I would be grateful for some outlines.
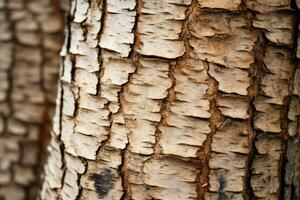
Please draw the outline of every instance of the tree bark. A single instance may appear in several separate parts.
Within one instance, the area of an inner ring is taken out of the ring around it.
[[[211,199],[221,200],[260,199],[268,200],[281,199],[300,199],[299,155],[300,71],[298,64],[299,52],[297,47],[299,12],[294,1],[278,0],[166,0],[148,0],[72,0],[69,16],[67,38],[62,51],[62,66],[60,78],[60,87],[48,161],[45,167],[45,178],[41,195],[41,199],[82,199],[133,200],[158,199],[164,200]]]
[[[52,117],[56,95],[59,66],[59,51],[61,47],[63,26],[62,19],[62,14],[58,6],[58,2],[45,0],[1,0],[0,3],[0,200],[22,200],[26,199],[31,200],[36,198],[41,184],[40,178],[42,166],[43,155],[46,151],[45,146],[48,139],[50,130],[49,121]]]

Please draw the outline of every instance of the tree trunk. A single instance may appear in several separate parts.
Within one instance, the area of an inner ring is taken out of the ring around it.
[[[62,31],[63,24],[61,12],[56,1],[44,0],[1,0],[0,3],[0,200],[21,200],[25,199],[32,200],[38,196],[38,191],[41,185],[40,178],[42,166],[43,154],[46,151],[45,146],[49,136],[49,117],[52,117],[55,101],[59,67],[59,51],[61,47]]]
[[[62,51],[62,64],[60,87],[48,162],[45,168],[45,178],[41,195],[42,199],[133,200],[159,199],[164,200],[212,199],[221,200],[260,199],[268,200],[281,199],[300,199],[299,117],[300,73],[297,57],[297,45],[299,13],[295,2],[283,0],[149,0],[72,0],[68,23],[67,39]]]

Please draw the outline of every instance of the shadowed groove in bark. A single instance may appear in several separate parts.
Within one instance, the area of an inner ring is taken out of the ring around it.
[[[253,199],[254,196],[251,185],[251,178],[252,174],[251,172],[252,168],[252,164],[254,157],[257,152],[255,145],[257,135],[256,131],[254,127],[254,119],[256,110],[255,109],[254,102],[259,93],[262,73],[262,69],[265,68],[263,60],[264,54],[266,47],[266,39],[260,30],[258,39],[255,43],[254,48],[253,46],[254,62],[251,66],[249,73],[251,77],[251,81],[250,86],[248,89],[249,113],[248,125],[249,137],[249,142],[250,150],[248,156],[246,167],[247,165],[244,181],[244,186],[243,195],[244,199],[248,200]],[[249,18],[249,24],[251,29],[256,29],[252,25],[253,18],[254,18],[256,14],[247,9],[246,4],[245,6],[243,2],[243,7],[250,17]]]
[[[199,171],[196,178],[197,190],[197,199],[201,200],[205,200],[205,194],[208,190],[209,186],[209,175],[210,171],[209,162],[211,151],[211,147],[212,143],[213,135],[217,132],[218,128],[224,119],[220,111],[217,106],[216,99],[218,95],[218,83],[209,73],[209,62],[202,60],[205,70],[209,77],[207,94],[207,98],[209,101],[210,107],[209,112],[211,113],[211,117],[209,119],[209,126],[212,132],[208,134],[206,139],[203,143],[201,148],[197,151],[197,159],[196,163],[199,167]],[[192,0],[192,4],[186,12],[187,19],[184,24],[184,28],[182,38],[185,42],[186,52],[184,57],[188,57],[190,51],[191,52],[193,47],[189,44],[188,39],[190,39],[191,35],[188,28],[189,24],[189,18],[193,11],[195,7],[199,5],[197,0]],[[219,196],[219,200],[224,200],[227,198]],[[224,179],[222,175],[222,183]],[[223,188],[224,189],[225,185]]]
[[[135,71],[134,72],[129,74],[128,78],[128,82],[123,85],[122,84],[121,90],[118,95],[119,100],[120,104],[119,112],[123,112],[124,114],[123,107],[124,103],[121,102],[125,102],[124,96],[124,92],[128,90],[129,85],[132,81],[132,79],[133,75],[137,73],[137,71],[140,66],[139,60],[140,56],[135,50],[135,49],[140,43],[139,38],[138,25],[135,25],[135,29],[134,30],[135,34],[134,45],[132,46],[132,50],[129,56],[132,62],[135,67]],[[121,200],[129,200],[132,198],[131,195],[131,191],[130,184],[128,180],[128,174],[129,176],[127,165],[127,155],[129,151],[130,145],[130,141],[128,135],[127,136],[127,141],[128,141],[124,149],[121,150],[121,157],[122,159],[121,164],[118,169],[120,170],[120,175],[122,179],[122,186],[124,190],[124,192],[121,198]],[[137,15],[136,19],[136,23],[138,23],[139,18],[141,10],[141,4],[142,0],[138,0],[138,3],[136,7],[138,15]],[[125,118],[125,122],[126,124],[126,120]]]
[[[198,4],[197,0],[192,0],[190,5],[187,8],[185,12],[185,18],[183,22],[182,29],[180,34],[180,38],[183,42],[184,40],[185,49],[185,53],[181,57],[177,58],[175,62],[172,62],[172,59],[170,59],[169,66],[168,78],[170,79],[172,83],[171,87],[167,90],[168,92],[167,97],[162,100],[160,112],[161,114],[161,118],[160,122],[157,123],[156,130],[155,138],[154,153],[156,155],[161,155],[162,153],[161,146],[160,148],[159,142],[161,138],[161,134],[162,134],[159,128],[161,125],[165,125],[167,123],[166,120],[167,116],[171,113],[170,108],[173,101],[176,100],[175,89],[176,85],[175,70],[180,68],[180,66],[185,64],[185,60],[189,57],[191,51],[191,47],[188,42],[188,40],[190,36],[189,23],[190,17],[193,12],[194,8]],[[165,59],[167,58],[162,58]]]
[[[197,178],[199,182],[198,187],[198,199],[201,200],[205,200],[205,194],[208,190],[209,186],[209,176],[210,172],[209,161],[211,157],[211,152],[213,137],[216,133],[218,129],[224,121],[224,117],[222,116],[221,112],[218,108],[216,99],[218,95],[219,91],[218,90],[218,83],[209,73],[209,62],[205,61],[203,61],[205,67],[209,78],[209,82],[208,97],[210,104],[210,108],[209,112],[211,113],[211,116],[209,120],[209,125],[211,129],[211,133],[208,134],[206,139],[203,144],[202,148],[198,151],[198,157],[201,163],[202,168]]]
[[[294,84],[293,86],[294,80],[294,75],[299,64],[299,61],[297,57],[297,50],[299,33],[300,17],[300,11],[297,5],[297,0],[291,0],[291,9],[293,9],[295,18],[294,20],[293,29],[293,36],[292,57],[292,61],[293,59],[294,66],[290,73],[292,77],[289,80],[289,95],[284,98],[284,109],[283,109],[281,114],[282,124],[282,130],[283,150],[281,155],[281,159],[279,176],[280,180],[279,196],[280,200],[285,198],[285,186],[286,172],[287,156],[287,152],[289,137],[290,137],[288,131],[288,121],[289,123],[288,114],[293,94]],[[293,196],[290,197],[293,198]]]
[[[99,4],[102,5],[102,14],[100,22],[101,26],[99,31],[97,35],[98,44],[97,48],[98,50],[98,54],[99,70],[96,74],[98,78],[97,91],[97,95],[99,94],[101,87],[100,82],[101,78],[103,75],[103,71],[102,66],[103,62],[102,57],[102,52],[103,50],[99,47],[99,43],[101,38],[101,36],[104,30],[104,27],[107,14],[107,0],[100,0]],[[101,150],[105,145],[110,138],[110,131],[112,123],[112,113],[110,113],[109,116],[110,125],[111,126],[107,127],[108,134],[109,132],[107,139],[101,142],[101,144],[96,152],[96,155],[98,155]],[[109,102],[104,106],[107,108],[109,104]]]
[[[136,52],[136,48],[137,48],[141,45],[140,38],[140,34],[138,30],[139,26],[138,26],[141,14],[141,12],[143,0],[137,0],[135,8],[136,12],[135,23],[132,31],[134,34],[134,40],[132,45],[131,46],[131,50],[128,55],[128,59],[130,59],[132,63],[135,68],[134,72],[129,74],[128,78],[128,82],[121,86],[121,90],[118,94],[118,97],[120,104],[119,112],[123,112],[124,113],[123,109],[124,101],[124,92],[128,90],[128,86],[132,81],[132,76],[137,73],[137,71],[140,65],[139,61],[140,55]],[[132,199],[130,183],[129,184],[128,176],[129,176],[127,164],[127,156],[130,146],[130,141],[128,135],[127,136],[127,141],[128,141],[124,149],[121,150],[121,164],[118,169],[119,169],[120,174],[122,181],[122,186],[124,191],[121,200],[128,200]],[[126,123],[126,118],[125,121]]]
[[[58,113],[59,111],[58,118],[58,133],[54,133],[50,136],[55,138],[54,139],[58,143],[61,156],[62,167],[62,171],[63,173],[61,179],[61,187],[63,187],[65,179],[67,167],[66,168],[65,151],[65,145],[62,141],[61,139],[62,135],[63,115],[64,101],[63,101],[65,93],[63,87],[64,84],[66,84],[65,81],[60,78],[59,77],[58,90],[59,93],[57,98],[60,97],[59,102],[56,106],[59,106]],[[64,42],[67,43],[62,45],[66,47],[66,52],[64,53],[69,53],[70,46],[71,42],[71,21],[72,23],[74,17],[74,13],[71,13],[72,9],[70,9],[66,11],[66,12],[64,20],[65,27],[64,38]],[[59,75],[60,77],[64,74],[65,70],[64,64],[66,57],[66,55],[61,55],[60,58],[60,68]],[[72,54],[70,59],[72,63],[71,76],[73,80],[75,76],[75,60]],[[77,115],[78,105],[77,101],[75,101],[75,107],[74,116],[76,116]],[[69,8],[71,8],[72,7],[72,3],[77,2],[74,0],[68,0]],[[59,193],[61,188],[57,188],[54,190],[58,193]],[[76,199],[77,200],[79,195],[78,195]],[[74,129],[76,127],[73,127],[73,131]],[[79,192],[80,194],[80,190],[79,188]],[[79,178],[78,181],[80,180]]]
[[[172,84],[170,88],[166,91],[168,91],[167,97],[162,100],[160,110],[161,116],[161,120],[157,123],[156,123],[155,142],[153,149],[154,149],[154,157],[157,156],[162,155],[162,150],[160,144],[159,146],[159,142],[161,138],[162,132],[161,134],[160,126],[166,124],[166,118],[169,112],[170,112],[170,108],[171,104],[176,97],[175,96],[174,89],[176,85],[176,79],[174,76],[174,71],[178,64],[178,62],[175,63],[177,64],[169,63],[169,69],[168,76],[171,81],[172,79]]]
[[[99,22],[101,25],[100,29],[97,35],[97,39],[98,59],[97,57],[99,64],[99,71],[95,72],[98,79],[97,88],[97,95],[99,94],[101,86],[100,83],[101,78],[103,75],[103,70],[101,69],[102,65],[102,50],[99,46],[100,41],[101,37],[102,32],[103,34],[105,21],[107,17],[107,0],[101,0],[97,3],[100,4],[102,9],[102,13],[101,15],[100,22]],[[102,144],[97,152],[97,155],[99,153]],[[104,144],[104,142],[101,143]]]

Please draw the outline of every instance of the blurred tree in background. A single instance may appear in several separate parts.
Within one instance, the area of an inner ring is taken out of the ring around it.
[[[63,14],[58,1],[54,0],[0,0],[0,199],[9,200],[30,200],[35,199],[41,184],[40,181],[42,165],[45,155],[46,144],[48,139],[52,115],[54,109],[59,68],[59,53],[61,46],[63,35]]]

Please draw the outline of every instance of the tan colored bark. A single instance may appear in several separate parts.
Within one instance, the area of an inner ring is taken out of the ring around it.
[[[57,110],[54,120],[53,138],[49,150],[49,158],[45,170],[45,179],[41,195],[42,199],[105,199],[109,200],[130,199],[138,200],[153,199],[177,200],[190,199],[265,199],[269,200],[286,198],[299,199],[299,188],[298,160],[295,156],[299,145],[295,138],[299,137],[299,76],[296,55],[296,37],[299,13],[294,4],[285,0],[228,0],[224,1],[180,0],[123,1],[119,0],[72,0],[68,25],[67,41],[62,51],[63,61]]]
[[[49,120],[52,116],[56,94],[56,83],[58,78],[59,64],[59,58],[58,53],[61,47],[62,29],[63,25],[62,20],[62,14],[58,6],[58,2],[45,0],[32,0],[28,1],[18,0],[4,0],[0,2],[0,122],[0,199],[7,200],[12,200],[35,199],[38,193],[40,186],[40,180],[43,155],[50,131]]]

